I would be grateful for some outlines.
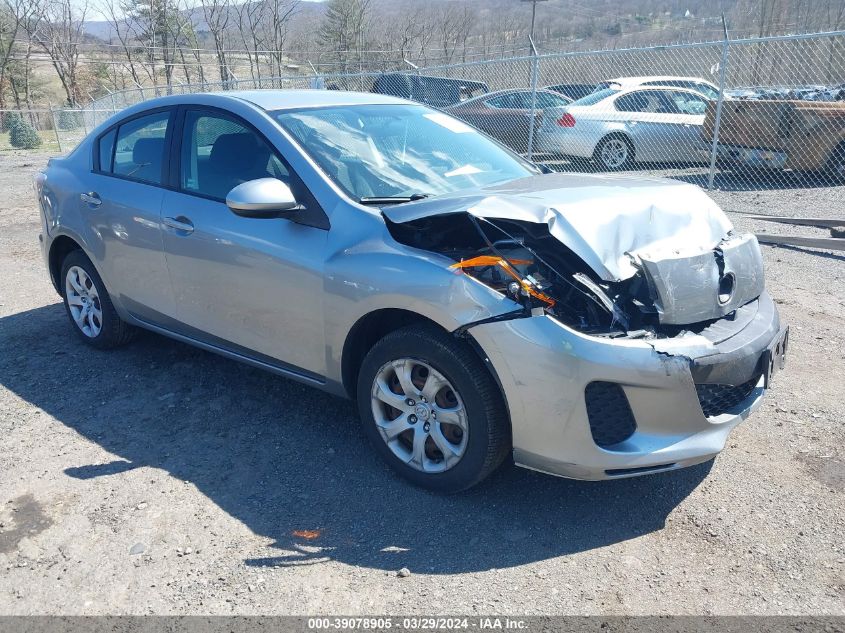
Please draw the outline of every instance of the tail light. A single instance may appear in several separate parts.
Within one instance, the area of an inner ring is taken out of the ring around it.
[[[566,128],[570,128],[575,127],[576,121],[573,115],[569,113],[564,113],[557,121],[557,125]]]

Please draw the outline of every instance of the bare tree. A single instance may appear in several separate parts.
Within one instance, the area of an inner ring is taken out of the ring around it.
[[[36,4],[31,0],[4,0],[0,6],[0,110],[5,106],[5,87],[8,81],[8,73],[11,65],[15,60],[15,48],[18,36],[25,31],[25,27],[31,20],[37,8]],[[31,47],[27,44],[26,58],[28,63]]]
[[[143,48],[139,49],[137,28],[134,21],[125,17],[125,5],[119,5],[113,0],[103,0],[96,6],[108,23],[121,48],[123,55],[126,59],[125,67],[129,72],[132,83],[138,87],[142,87],[142,78],[140,73],[144,73],[148,79],[153,80],[152,71],[144,62],[146,52]],[[114,39],[110,37],[109,43],[114,44]]]
[[[220,79],[225,90],[229,84],[235,78],[229,66],[226,43],[227,29],[231,14],[231,0],[200,0],[204,18],[214,43],[216,58]]]
[[[283,73],[284,57],[284,51],[288,36],[290,23],[300,4],[300,0],[265,0],[270,18],[269,35],[266,39],[266,43],[270,51],[270,55],[276,75],[280,77]]]
[[[449,4],[442,10],[439,21],[439,27],[440,43],[445,63],[450,63],[458,49],[462,49],[465,60],[467,40],[474,18],[473,13],[467,5],[453,5]]]
[[[69,105],[75,106],[81,103],[84,96],[79,80],[80,58],[80,47],[84,34],[84,24],[88,9],[87,0],[76,2],[72,0],[35,0],[36,8],[31,19],[27,20],[23,25],[32,41],[46,53],[61,83]]]
[[[260,29],[266,18],[267,2],[252,2],[248,0],[234,5],[237,21],[237,29],[249,61],[250,73],[253,80],[260,79],[261,73],[260,51],[263,44],[260,34]]]
[[[167,40],[170,48],[169,57],[171,66],[179,65],[182,69],[186,82],[190,83],[192,78],[191,67],[192,63],[187,60],[185,53],[186,48],[197,47],[195,29],[193,18],[192,4],[190,0],[170,0],[170,8],[165,25],[168,35]]]

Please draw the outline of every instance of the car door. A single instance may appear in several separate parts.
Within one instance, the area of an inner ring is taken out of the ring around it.
[[[92,249],[101,274],[111,294],[119,299],[120,303],[136,317],[155,322],[163,315],[172,316],[176,310],[164,255],[160,219],[160,212],[165,190],[163,185],[168,167],[166,150],[174,119],[174,112],[170,107],[136,114],[111,127],[99,136],[95,145],[92,173],[86,179],[84,190],[80,192],[80,202],[99,241]]]
[[[225,205],[226,194],[239,183],[272,176],[288,183],[298,202],[309,206],[317,203],[287,163],[258,131],[245,121],[221,110],[197,107],[181,109],[176,134],[178,160],[171,175],[175,188],[165,194],[161,212],[166,259],[177,305],[178,328],[191,337],[280,366],[303,375],[322,375],[326,366],[323,321],[323,267],[328,231],[281,218],[263,219],[240,217]]]
[[[522,152],[527,151],[527,144],[530,116],[530,93],[512,92],[485,100],[479,100],[478,108],[471,123],[486,133],[502,142],[517,151]]]
[[[685,162],[703,160],[706,152],[701,146],[701,133],[707,108],[707,100],[703,95],[687,90],[667,90],[666,94],[671,100],[677,112],[674,116],[671,126],[671,132],[673,136],[672,145],[676,150],[675,160]]]
[[[632,91],[617,98],[614,105],[622,115],[628,133],[634,144],[635,154],[639,161],[677,161],[682,155],[682,146],[677,142],[681,134],[680,129],[686,122],[667,95],[669,91],[658,89]]]

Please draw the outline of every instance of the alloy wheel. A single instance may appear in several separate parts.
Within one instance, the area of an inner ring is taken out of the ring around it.
[[[74,321],[84,335],[90,338],[98,337],[102,329],[103,321],[102,308],[99,295],[91,277],[80,266],[71,266],[67,272],[65,282],[65,291],[69,310]]]
[[[443,472],[452,468],[460,461],[466,450],[469,431],[465,407],[458,393],[447,379],[433,367],[422,360],[403,358],[384,364],[375,376],[371,391],[371,406],[376,425],[383,441],[396,456],[414,469],[427,473]]]
[[[624,140],[617,138],[611,138],[604,142],[600,151],[600,155],[601,161],[605,167],[612,169],[617,169],[624,165],[628,160],[630,151],[628,145]]]

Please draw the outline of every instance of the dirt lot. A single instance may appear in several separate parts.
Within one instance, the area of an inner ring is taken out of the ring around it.
[[[845,614],[845,405],[842,398],[845,363],[845,256],[813,250],[764,247],[769,287],[792,330],[789,362],[758,414],[734,431],[724,452],[712,463],[684,471],[608,483],[578,483],[508,467],[471,492],[446,498],[408,487],[377,460],[360,435],[351,403],[151,334],[116,352],[96,352],[77,341],[43,268],[37,242],[39,223],[29,181],[46,156],[0,155],[0,510],[0,614],[386,613]],[[744,191],[761,183],[733,181],[732,190],[713,193],[742,229],[773,230],[742,218],[741,213],[842,215],[845,190],[790,184],[763,191]],[[701,173],[687,169],[676,176],[697,181]],[[403,566],[413,572],[406,579],[395,574]],[[776,229],[817,235],[811,229]]]

